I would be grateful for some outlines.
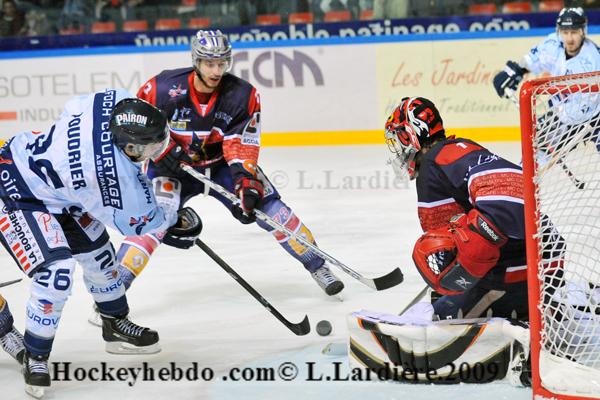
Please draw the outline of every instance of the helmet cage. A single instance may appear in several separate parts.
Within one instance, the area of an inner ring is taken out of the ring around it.
[[[392,167],[396,175],[401,178],[407,176],[412,180],[416,178],[416,155],[422,149],[414,133],[410,133],[408,129],[402,129],[402,127],[387,127],[385,133],[386,143],[393,156],[388,162]]]
[[[165,131],[165,135],[161,141],[146,144],[128,143],[124,146],[124,150],[126,150],[128,155],[133,161],[138,162],[142,162],[148,159],[154,159],[161,155],[167,148],[169,144],[169,128],[170,127],[166,126]]]
[[[226,36],[220,30],[212,31],[214,30],[205,31],[200,29],[192,39],[191,46],[192,59],[194,68],[198,71],[201,60],[205,60],[220,61],[226,63],[223,67],[223,72],[229,72],[232,67],[232,47]]]

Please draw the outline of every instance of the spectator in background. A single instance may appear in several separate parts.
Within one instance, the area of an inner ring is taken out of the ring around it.
[[[19,34],[21,36],[39,36],[48,35],[53,33],[51,29],[45,14],[39,10],[32,9],[26,13],[25,18],[25,23],[21,30]]]
[[[399,19],[407,17],[408,13],[409,0],[374,0],[373,7],[373,19]]]
[[[5,37],[18,36],[25,22],[23,13],[18,9],[16,3],[12,0],[4,0],[2,4],[0,15],[0,37]]]
[[[60,19],[60,30],[62,31],[66,30],[75,31],[88,31],[92,18],[93,18],[94,0],[65,0]]]
[[[136,19],[136,14],[135,9],[144,3],[144,0],[97,0],[95,8],[95,16],[97,21],[108,21],[113,19],[108,11],[110,9],[118,9],[122,20]]]

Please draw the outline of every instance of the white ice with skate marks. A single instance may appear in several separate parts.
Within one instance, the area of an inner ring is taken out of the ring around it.
[[[312,362],[314,374],[334,375],[337,364],[342,377],[348,371],[347,358],[342,354],[325,355],[320,352],[329,342],[343,343],[347,340],[346,315],[352,311],[367,309],[390,313],[399,312],[424,285],[411,262],[412,245],[421,232],[418,222],[414,184],[404,182],[394,183],[392,169],[384,164],[388,156],[386,146],[264,148],[261,152],[261,166],[281,192],[283,199],[311,229],[320,247],[338,259],[367,277],[380,277],[399,265],[406,276],[403,284],[385,291],[376,292],[337,270],[332,269],[346,284],[343,301],[327,298],[305,270],[276,244],[275,240],[256,226],[242,226],[214,199],[198,197],[189,202],[204,219],[203,240],[289,320],[297,323],[308,313],[313,330],[309,335],[300,337],[290,332],[198,248],[179,250],[162,246],[128,295],[133,322],[159,330],[162,352],[156,355],[128,356],[106,354],[100,329],[87,323],[92,300],[85,290],[80,270],[76,273],[73,294],[65,307],[50,362],[69,362],[70,381],[54,381],[46,392],[45,399],[208,399],[356,399],[368,397],[375,399],[479,399],[485,393],[494,393],[494,399],[531,399],[531,390],[514,388],[503,382],[483,385],[433,386],[400,384],[387,382],[305,381]],[[298,366],[298,376],[292,381],[254,382],[223,380],[234,368],[259,367],[279,369],[286,361]],[[7,400],[26,398],[19,366],[3,351],[0,355],[0,399]],[[19,329],[23,330],[29,281],[1,289],[9,303]],[[200,374],[214,370],[213,381],[159,381],[158,372],[174,363],[185,371],[196,362]],[[0,251],[0,282],[21,276],[5,251]],[[494,143],[490,148],[518,163],[521,147],[516,143]],[[145,366],[154,368],[155,381],[135,380],[125,368],[136,370]],[[98,369],[92,378],[102,377],[102,363],[111,369],[114,381],[93,381],[83,370]],[[327,337],[318,336],[314,329],[319,320],[330,320],[334,331]],[[111,231],[116,248],[123,238]],[[119,382],[118,371],[124,374]]]

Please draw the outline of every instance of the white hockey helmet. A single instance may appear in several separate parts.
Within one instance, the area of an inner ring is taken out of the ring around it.
[[[230,71],[232,64],[232,47],[227,37],[219,30],[199,30],[192,39],[191,46],[192,59],[194,67],[196,68],[201,59],[209,60],[224,60],[227,64],[225,71],[226,72]]]

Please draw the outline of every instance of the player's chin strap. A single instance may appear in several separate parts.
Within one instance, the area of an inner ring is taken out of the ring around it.
[[[262,221],[271,227],[293,239],[307,247],[316,254],[339,268],[344,272],[365,285],[375,290],[383,290],[400,284],[403,280],[403,275],[398,267],[386,275],[372,279],[363,276],[328,254],[300,235],[298,235],[281,224],[271,218],[266,214],[256,208],[254,211],[257,219]],[[236,205],[240,205],[240,200],[234,195],[220,185],[212,181],[206,176],[187,165],[182,163],[181,168],[191,176],[208,186],[223,196]]]

